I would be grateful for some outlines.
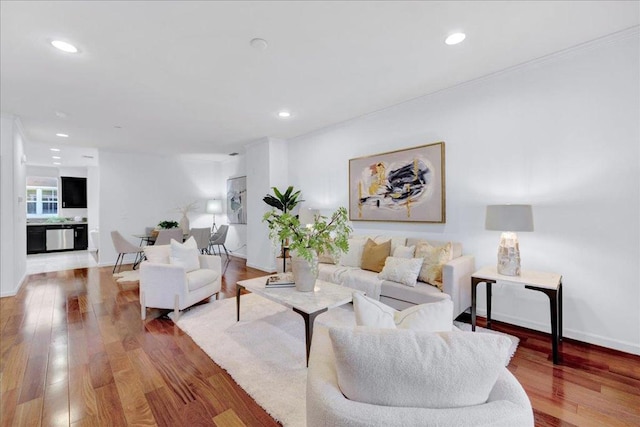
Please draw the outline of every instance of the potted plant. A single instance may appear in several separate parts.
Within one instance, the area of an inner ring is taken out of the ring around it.
[[[266,213],[263,217],[263,222],[267,222],[269,229],[269,236],[276,243],[280,241],[288,241],[292,257],[292,267],[296,288],[301,291],[313,291],[318,273],[318,254],[325,253],[337,254],[348,251],[348,236],[352,230],[348,223],[348,216],[347,211],[344,207],[340,207],[329,217],[315,214],[313,224],[301,224],[298,217],[288,212],[280,213],[274,210]]]
[[[294,186],[289,186],[283,194],[277,187],[271,187],[275,195],[268,194],[262,199],[266,204],[280,211],[285,214],[292,211],[298,204],[304,201],[300,199],[300,195],[301,191],[294,191]],[[280,251],[281,252],[280,257],[278,257],[275,264],[278,266],[282,265],[282,272],[287,272],[288,246],[288,241],[284,239],[280,241],[281,248]],[[279,258],[282,258],[282,264],[279,263]]]

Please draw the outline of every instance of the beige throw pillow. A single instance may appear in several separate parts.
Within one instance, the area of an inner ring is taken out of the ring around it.
[[[416,246],[415,255],[416,258],[423,258],[422,266],[418,278],[422,281],[437,287],[442,291],[443,290],[442,279],[442,266],[452,259],[452,246],[450,242],[443,246],[435,247],[427,242],[421,242]]]
[[[386,258],[390,255],[391,245],[391,240],[378,244],[369,238],[364,246],[362,257],[361,266],[362,270],[367,270],[379,273],[384,267]]]

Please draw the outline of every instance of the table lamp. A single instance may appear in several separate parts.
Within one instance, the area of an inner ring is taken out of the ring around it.
[[[531,205],[488,205],[486,209],[486,216],[485,229],[490,230],[502,231],[498,252],[497,273],[509,276],[519,276],[521,271],[521,263],[518,239],[516,233],[518,231],[533,231],[533,218]]]
[[[206,213],[213,214],[213,223],[211,231],[214,234],[216,230],[216,214],[222,213],[222,201],[218,199],[212,199],[207,201],[205,211]]]

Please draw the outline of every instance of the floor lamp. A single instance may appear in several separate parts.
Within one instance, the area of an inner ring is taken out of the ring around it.
[[[206,205],[205,212],[209,214],[213,214],[213,224],[211,229],[211,233],[214,234],[217,228],[216,225],[216,214],[222,213],[222,201],[218,199],[212,199],[207,201]]]

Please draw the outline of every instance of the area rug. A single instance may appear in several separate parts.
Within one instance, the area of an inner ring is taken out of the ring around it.
[[[113,274],[113,276],[116,280],[116,282],[121,283],[138,282],[139,280],[139,270],[125,270],[127,271],[122,271],[118,273]]]
[[[306,426],[306,356],[303,318],[291,310],[254,294],[242,295],[240,322],[236,322],[236,298],[225,299],[194,307],[181,315],[176,324],[184,331],[219,365],[262,407],[275,419],[285,426]],[[335,326],[356,326],[352,306],[348,304],[328,311],[316,318],[316,325]]]

